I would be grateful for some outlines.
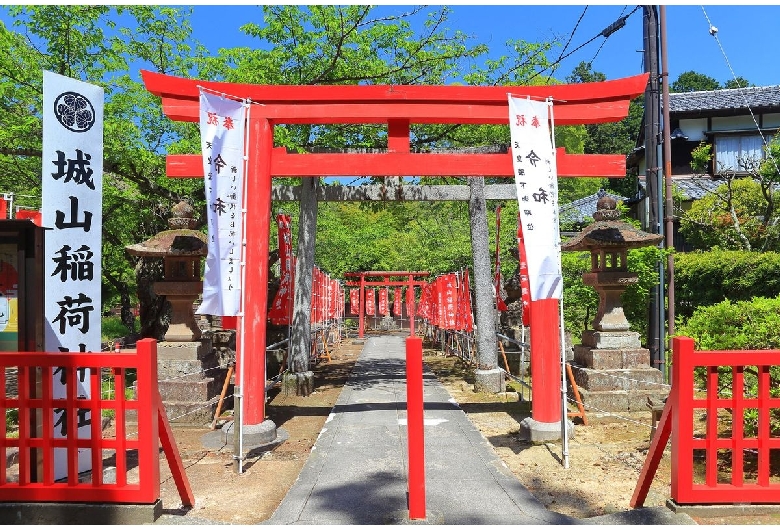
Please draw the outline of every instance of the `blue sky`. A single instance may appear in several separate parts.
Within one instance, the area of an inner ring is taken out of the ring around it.
[[[758,86],[780,84],[780,71],[770,59],[775,54],[777,26],[780,21],[780,5],[694,5],[666,5],[666,21],[669,82],[673,82],[681,73],[691,70],[708,75],[723,84],[735,74]],[[458,29],[474,37],[476,42],[486,42],[496,55],[503,53],[508,38],[534,42],[558,36],[565,43],[572,36],[565,55],[589,41],[622,15],[628,15],[636,6],[614,4],[586,5],[584,4],[517,5],[501,4],[481,5],[451,4],[450,29]],[[580,61],[592,61],[594,69],[603,73],[610,79],[636,75],[644,71],[641,51],[643,47],[642,8],[629,16],[624,27],[607,38],[601,37],[577,50],[561,62],[555,75],[563,80]],[[257,44],[254,40],[242,35],[237,29],[247,21],[262,21],[262,9],[253,5],[194,5],[193,25],[195,37],[215,52],[220,47]],[[381,9],[406,11],[408,4],[384,4]],[[716,38],[709,33],[710,23],[717,28]],[[558,59],[559,49],[550,55],[550,59]]]
[[[610,79],[635,75],[644,72],[643,55],[642,8],[630,14],[625,25],[608,38],[596,36],[619,17],[631,13],[637,6],[614,4],[586,5],[558,3],[542,5],[514,5],[497,3],[488,5],[448,4],[452,11],[449,21],[450,30],[460,30],[474,38],[473,42],[487,43],[495,56],[505,53],[507,39],[518,39],[533,42],[551,39],[556,36],[564,43],[571,39],[564,54],[572,53],[563,60],[554,75],[562,81],[580,61],[592,61],[594,69],[603,73]],[[682,73],[691,70],[713,77],[722,84],[737,74],[757,86],[780,84],[780,72],[771,59],[775,54],[777,26],[780,21],[780,5],[673,5],[666,6],[668,68],[670,84]],[[256,46],[258,41],[242,34],[238,28],[247,21],[262,22],[262,12],[260,6],[247,4],[213,5],[195,3],[192,21],[195,37],[215,53],[219,47]],[[385,4],[379,9],[391,11],[407,11],[412,4]],[[5,7],[0,7],[0,20],[9,22]],[[559,48],[550,54],[550,60],[557,59],[563,50]],[[717,28],[716,38],[709,33],[710,23]]]

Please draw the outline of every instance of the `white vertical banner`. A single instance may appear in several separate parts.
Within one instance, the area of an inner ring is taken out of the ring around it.
[[[560,299],[562,294],[562,279],[556,158],[552,142],[549,122],[552,111],[552,101],[536,101],[526,98],[517,98],[509,95],[509,118],[515,179],[519,208],[519,214],[527,257],[530,287],[532,300],[553,298]]]
[[[101,275],[103,136],[103,115],[104,93],[102,88],[44,70],[43,76],[42,203],[42,225],[51,229],[45,236],[44,265],[46,282],[45,313],[45,350],[51,352],[101,352]],[[77,428],[78,438],[89,438],[91,421],[101,422],[101,418],[92,418],[90,409],[86,406],[77,410],[76,425],[70,425],[64,408],[54,408],[54,436],[60,438],[66,437],[70,429]],[[78,368],[75,379],[77,399],[90,399],[89,368]],[[67,397],[65,369],[55,369],[53,375],[53,398],[60,399]],[[67,476],[66,448],[55,449],[55,480]],[[91,450],[79,449],[79,472],[90,469]]]
[[[247,103],[217,95],[207,93],[201,89],[200,98],[200,125],[207,207],[208,241],[208,254],[206,259],[203,286],[203,301],[195,313],[226,316],[238,316],[241,306],[242,280],[241,276],[243,208],[243,186],[245,162],[245,127]]]

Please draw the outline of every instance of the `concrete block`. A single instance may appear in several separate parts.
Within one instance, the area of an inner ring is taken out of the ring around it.
[[[556,422],[550,423],[537,421],[529,417],[522,420],[518,431],[518,435],[521,439],[535,443],[542,443],[548,441],[561,440],[561,422]],[[566,429],[567,437],[571,438],[574,437],[574,425],[570,420],[566,420]]]
[[[474,390],[477,392],[497,393],[505,391],[505,376],[503,371],[497,368],[490,370],[475,370],[475,375]]]
[[[620,370],[594,370],[586,368],[573,367],[572,372],[576,383],[580,389],[593,390],[620,390],[629,391],[633,390],[658,389],[662,382],[662,374],[659,370],[652,368],[643,368]]]
[[[0,521],[7,525],[29,525],[33,524],[52,525],[60,525],[64,523],[71,525],[138,525],[153,524],[163,513],[162,501],[158,499],[154,504],[102,504],[80,503],[20,503],[12,502],[0,503]]]
[[[668,396],[669,390],[658,389],[652,390],[648,389],[631,391],[621,390],[601,390],[593,391],[580,388],[579,391],[583,404],[587,412],[628,412],[647,411],[649,417],[651,412],[647,407],[647,398],[662,399]],[[569,398],[574,400],[573,391],[569,389]]]

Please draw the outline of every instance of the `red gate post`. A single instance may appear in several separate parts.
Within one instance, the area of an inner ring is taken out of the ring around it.
[[[251,207],[247,208],[245,220],[245,246],[243,255],[244,267],[251,266],[245,275],[243,314],[239,324],[236,363],[236,381],[242,383],[241,394],[245,407],[240,418],[241,425],[249,426],[248,434],[257,432],[257,427],[265,422],[265,383],[267,299],[269,235],[271,212],[271,168],[270,161],[273,144],[273,127],[268,119],[261,118],[250,118],[250,159],[246,179],[246,196],[251,199]],[[276,438],[274,423],[268,420],[263,428],[270,428],[270,432],[259,433],[262,439],[272,435],[271,440]],[[239,431],[234,426],[234,434]]]
[[[560,424],[562,416],[561,397],[561,376],[559,318],[559,301],[554,298],[531,301],[529,310],[530,318],[530,337],[532,396],[532,417],[521,421],[521,436],[533,442],[537,442],[561,438]]]
[[[365,297],[365,277],[362,273],[360,276],[359,299],[359,306],[358,310],[359,314],[359,323],[358,338],[364,338],[365,320],[364,321]]]
[[[411,336],[406,341],[407,408],[408,454],[409,519],[426,519],[425,494],[424,419],[422,357],[422,338]]]

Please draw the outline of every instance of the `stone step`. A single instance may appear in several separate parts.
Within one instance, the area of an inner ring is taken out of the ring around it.
[[[160,394],[164,402],[172,401],[195,402],[205,403],[215,395],[219,396],[222,386],[222,382],[218,382],[213,378],[206,378],[199,381],[159,381],[158,386]]]
[[[580,345],[576,345],[573,349],[575,363],[582,366],[599,370],[622,369],[627,369],[641,367],[650,367],[650,357],[649,350],[644,348],[634,349],[598,349]]]
[[[647,401],[648,397],[660,401],[667,397],[669,393],[668,389],[664,390],[660,389],[652,390],[648,389],[644,390],[627,391],[623,390],[602,391],[592,391],[584,389],[578,389],[587,414],[588,412],[597,413],[601,411],[608,412],[634,412],[647,411],[649,425],[651,418],[651,411],[647,405]],[[575,399],[571,388],[569,388],[568,398],[573,401]]]
[[[587,368],[572,366],[572,372],[576,383],[580,389],[595,391],[602,390],[606,391],[615,390],[660,390],[668,391],[667,386],[659,387],[663,382],[663,377],[661,371],[651,367],[615,370],[595,370]]]
[[[218,397],[208,402],[193,402],[165,401],[164,404],[169,422],[173,424],[199,426],[210,425],[213,419],[218,401]]]

